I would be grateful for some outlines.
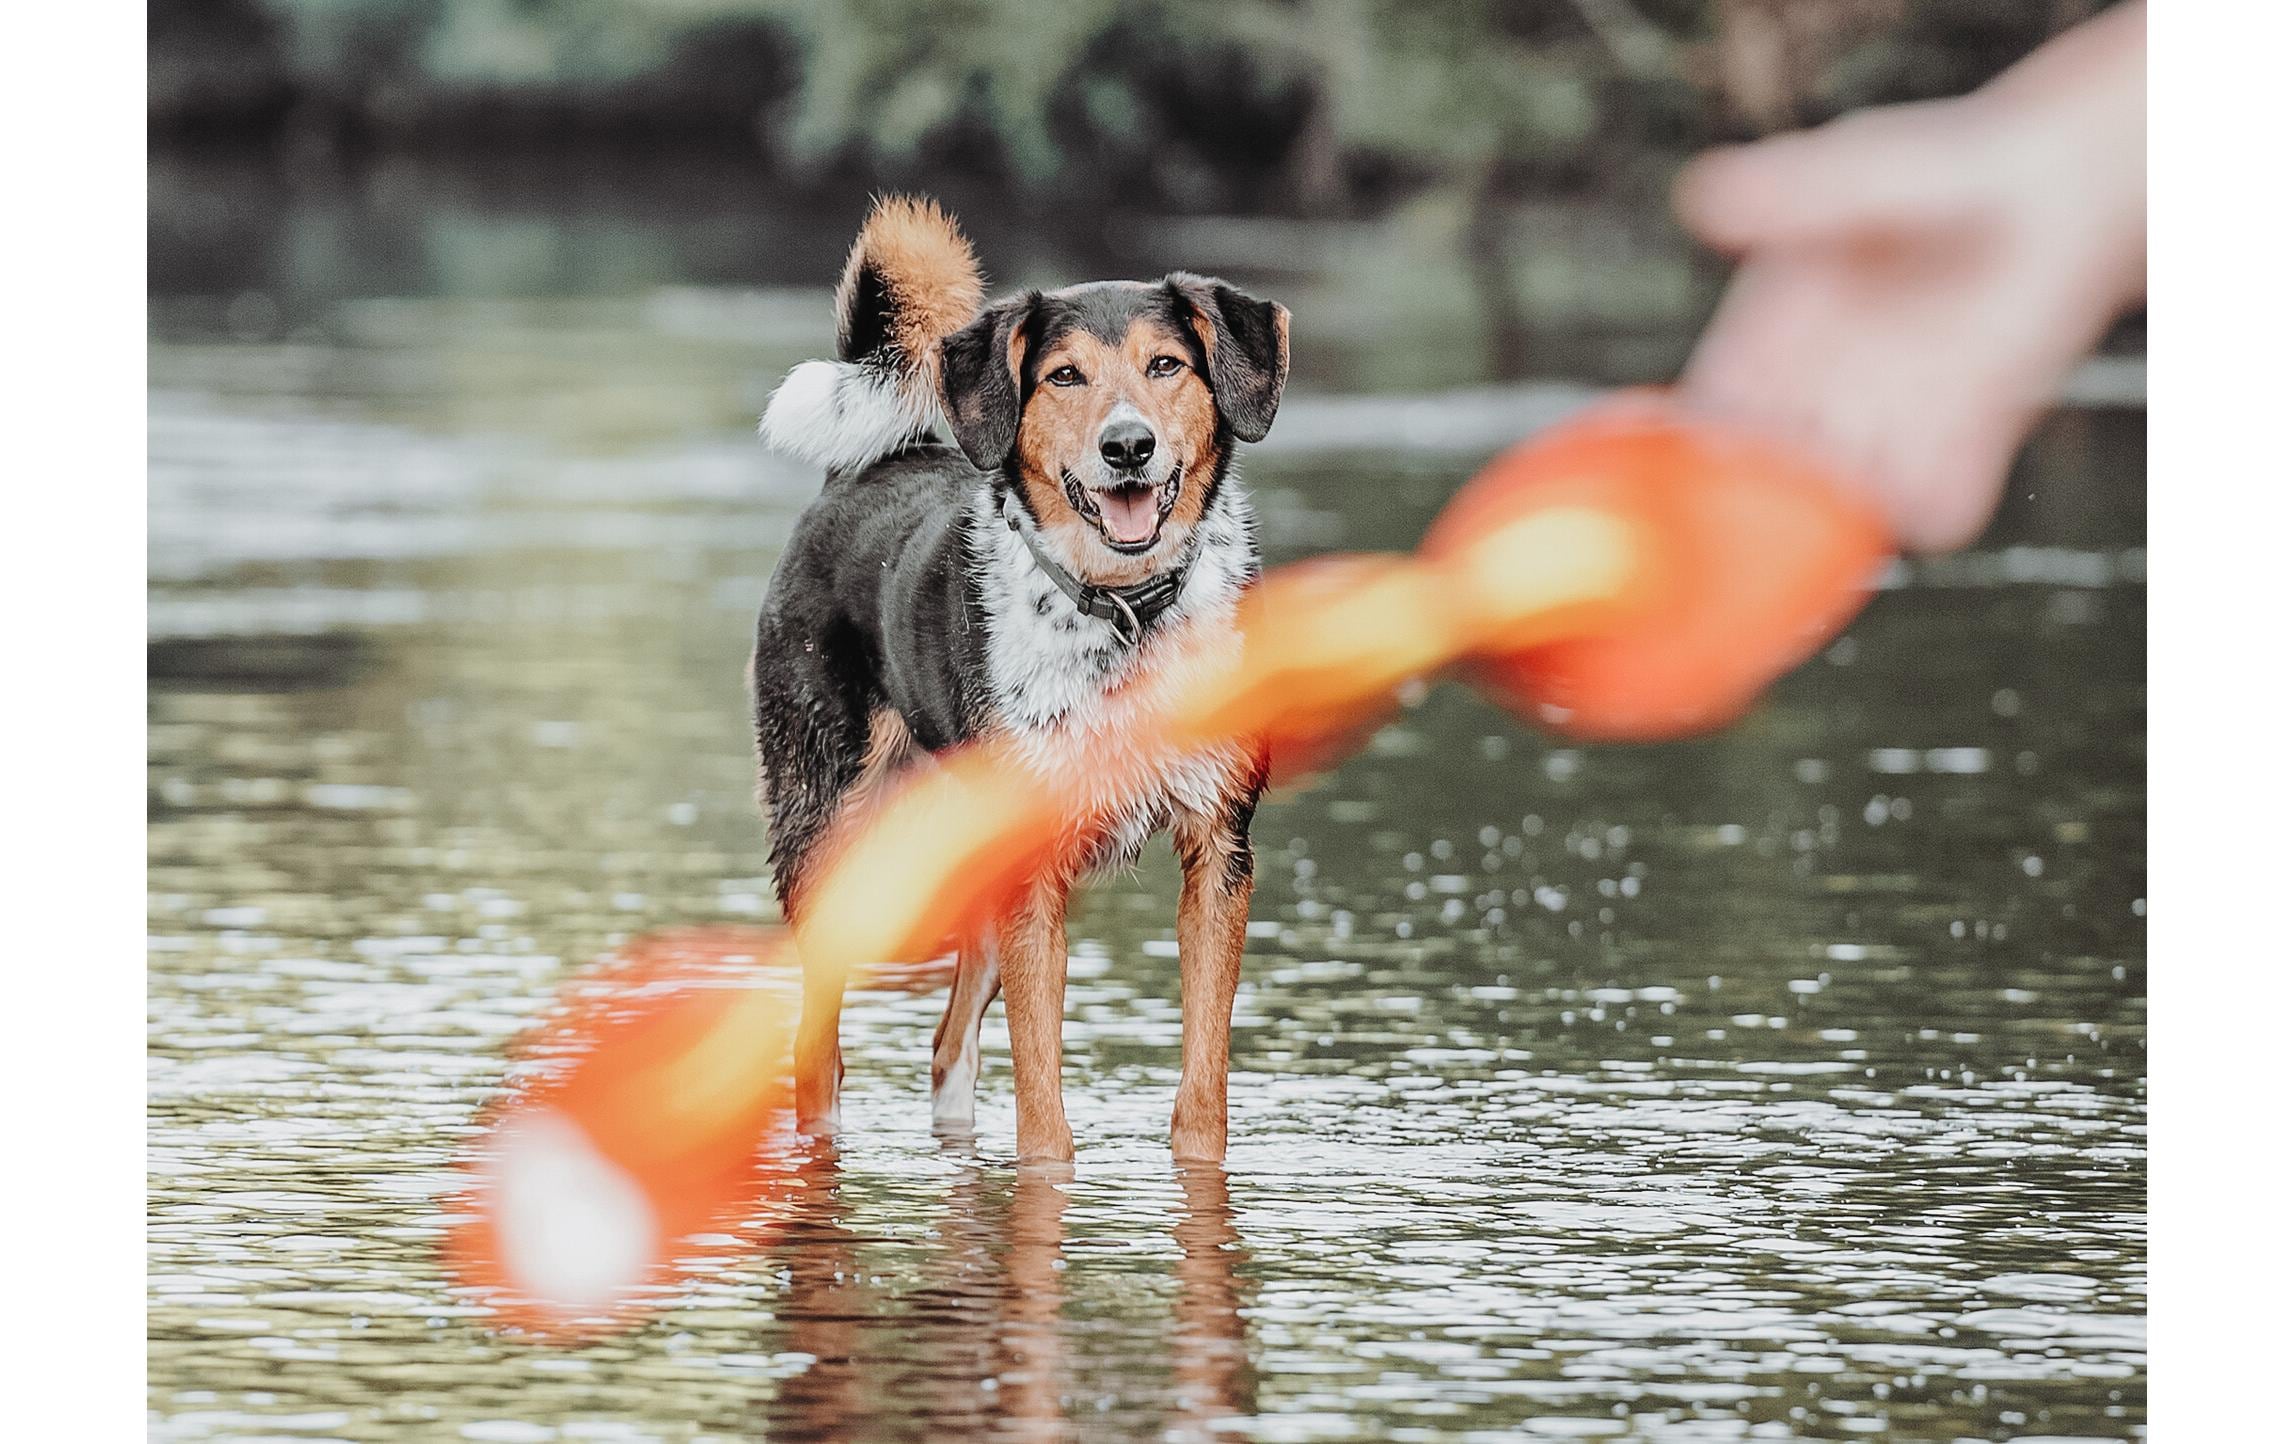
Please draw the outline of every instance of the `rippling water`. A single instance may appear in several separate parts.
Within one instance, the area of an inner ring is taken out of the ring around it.
[[[1262,811],[1260,885],[1234,1038],[1234,1144],[1226,1169],[1174,1172],[1164,1147],[1177,1061],[1176,870],[1161,853],[1076,906],[1066,1076],[1080,1165],[1065,1183],[1016,1172],[1000,1011],[991,1017],[978,1139],[935,1139],[924,1094],[936,995],[861,994],[846,1013],[848,1137],[799,1156],[737,1241],[700,1240],[691,1276],[640,1329],[579,1350],[499,1338],[444,1284],[436,1256],[449,1162],[502,1082],[504,1047],[569,972],[647,928],[770,918],[739,678],[764,574],[813,482],[757,453],[745,421],[773,375],[826,328],[818,297],[654,286],[552,299],[274,295],[184,284],[155,298],[152,386],[150,1402],[157,1439],[1364,1438],[2139,1437],[2145,1417],[2144,614],[2139,413],[2070,414],[2051,423],[2016,506],[1977,553],[1904,569],[1852,632],[1726,736],[1658,748],[1557,748],[1458,690],[1432,691],[1351,763]],[[1275,555],[1409,543],[1477,458],[1436,452],[1320,454],[1307,445],[1247,463]]]

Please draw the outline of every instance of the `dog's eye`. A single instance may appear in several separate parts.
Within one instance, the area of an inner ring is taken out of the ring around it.
[[[1086,379],[1073,364],[1059,366],[1045,378],[1049,385],[1065,387],[1083,384]]]
[[[1180,358],[1169,355],[1159,355],[1150,361],[1146,369],[1148,376],[1155,378],[1166,378],[1178,374],[1184,367],[1184,363]]]

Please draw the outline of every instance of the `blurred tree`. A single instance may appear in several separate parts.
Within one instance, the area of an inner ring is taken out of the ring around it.
[[[1323,213],[1435,184],[1483,199],[1521,184],[1612,183],[1714,138],[1812,121],[1856,104],[1965,89],[2097,6],[2090,0],[2001,5],[1989,0],[1144,0],[556,0],[152,0],[151,121],[156,136],[239,127],[250,136],[302,129],[381,143],[450,146],[500,138],[711,141],[748,147],[799,173],[895,180],[953,170],[985,175],[1031,197],[1117,199],[1194,209],[1283,207]]]
[[[180,133],[204,130],[276,126],[290,98],[283,65],[284,27],[256,0],[160,0],[147,10],[147,109],[155,127]]]

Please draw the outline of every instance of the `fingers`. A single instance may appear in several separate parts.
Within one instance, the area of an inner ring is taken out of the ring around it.
[[[1981,414],[1954,434],[1899,433],[1890,437],[1890,449],[1877,458],[1879,494],[1904,549],[1934,554],[1954,550],[1974,542],[1997,510],[2007,476],[2028,426],[2028,420],[2003,410]]]
[[[1687,404],[1744,422],[1797,445],[1879,500],[1904,546],[1921,551],[1948,549],[1972,539],[1992,514],[2017,444],[2057,367],[2049,357],[2014,364],[2027,345],[1986,329],[2007,307],[1985,295],[1878,284],[1852,257],[1803,252],[1758,254],[1740,269],[1681,378],[1678,394]]]
[[[1810,344],[1826,332],[1831,316],[1824,296],[1803,282],[1788,265],[1756,257],[1737,271],[1679,378],[1679,389],[1690,398],[1718,409],[1773,412],[1785,398],[1804,392],[1811,369]]]
[[[1971,99],[1898,106],[1849,115],[1813,130],[1777,136],[1756,143],[1710,151],[1689,162],[1674,185],[1674,205],[1684,225],[1702,241],[1724,251],[1842,241],[1871,233],[1929,230],[1962,223],[1980,196],[1981,149],[1969,150],[1970,108],[1980,103]]]
[[[2066,372],[2143,282],[2143,11],[2138,3],[2070,33],[1974,96],[1855,113],[1819,128],[1698,156],[1675,182],[1675,208],[1697,237],[1744,260],[1681,379],[1682,398],[1798,440],[1878,494],[1908,548],[1939,551],[1971,541],[1993,513],[2018,446]]]

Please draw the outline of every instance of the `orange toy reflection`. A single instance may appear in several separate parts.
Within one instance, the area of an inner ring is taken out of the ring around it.
[[[1890,549],[1878,517],[1803,460],[1762,440],[1685,420],[1641,398],[1591,413],[1496,458],[1447,508],[1416,555],[1329,558],[1273,572],[1246,597],[1239,640],[1178,630],[1148,642],[1168,653],[1110,708],[1120,745],[1108,746],[1107,724],[1072,747],[1034,747],[1028,766],[995,740],[956,748],[873,803],[836,841],[797,937],[776,929],[686,930],[639,940],[616,969],[575,980],[564,1012],[528,1045],[529,1072],[489,1123],[449,1252],[458,1276],[520,1324],[557,1333],[611,1325],[660,1277],[677,1241],[754,1202],[787,1148],[789,1043],[797,949],[814,968],[913,968],[998,911],[1018,887],[1179,752],[1236,737],[1268,738],[1280,777],[1334,762],[1380,722],[1401,686],[1456,666],[1531,722],[1584,738],[1662,738],[1721,726],[1837,630],[1859,608]],[[932,975],[891,972],[884,981],[924,984]]]

